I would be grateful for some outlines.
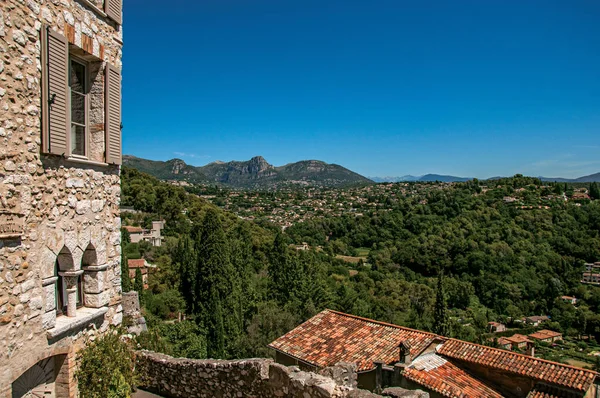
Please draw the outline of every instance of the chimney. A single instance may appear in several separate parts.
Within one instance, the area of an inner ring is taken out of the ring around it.
[[[399,346],[399,363],[404,364],[409,365],[412,361],[411,355],[410,351],[411,347],[410,343],[407,341],[402,341]]]
[[[535,343],[530,341],[531,342],[527,342],[527,346],[526,351],[528,356],[535,357]]]

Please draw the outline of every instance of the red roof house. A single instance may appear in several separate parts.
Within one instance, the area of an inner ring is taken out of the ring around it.
[[[599,373],[589,370],[570,366],[504,350],[480,345],[331,310],[325,310],[271,343],[269,347],[276,351],[276,361],[286,365],[297,365],[311,371],[334,365],[339,362],[348,362],[357,364],[359,387],[374,389],[378,380],[392,380],[403,387],[420,388],[442,396],[473,398],[512,396],[519,397],[576,397],[593,396],[598,389],[595,381]],[[510,338],[499,338],[505,343],[531,343],[527,336],[517,335]],[[382,377],[381,372],[389,372],[388,377]]]

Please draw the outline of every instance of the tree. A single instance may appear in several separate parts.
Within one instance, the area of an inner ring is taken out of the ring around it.
[[[198,303],[196,295],[196,289],[198,266],[196,251],[193,242],[189,236],[185,235],[179,240],[177,249],[175,251],[174,260],[177,262],[180,273],[180,278],[179,289],[186,303],[187,310],[192,313],[196,313],[198,309]]]
[[[231,264],[229,247],[230,243],[225,234],[218,212],[214,207],[207,210],[197,234],[197,276],[194,288],[197,303],[195,312],[199,316],[198,320],[202,322],[208,329],[208,345],[209,355],[220,358],[230,356],[237,341],[243,330],[240,284],[239,276]],[[223,342],[225,348],[221,348]]]
[[[208,329],[207,344],[207,353],[209,358],[222,359],[225,355],[225,342],[224,319],[220,298],[215,286],[210,293],[210,302],[207,325]]]
[[[135,274],[134,285],[134,290],[138,292],[140,296],[143,291],[144,286],[142,273],[140,268],[136,268]]]
[[[121,255],[121,280],[122,292],[127,292],[131,291],[131,280],[129,276],[128,259],[126,254],[124,250],[122,250]]]
[[[433,329],[434,333],[444,336],[449,336],[450,332],[450,327],[447,312],[447,302],[445,293],[444,289],[443,276],[443,269],[440,269],[438,276],[436,298],[435,306],[434,311],[434,322]]]
[[[590,185],[590,191],[589,189],[591,199],[597,200],[600,199],[600,188],[597,182],[592,182]]]
[[[280,232],[275,237],[274,242],[269,254],[269,266],[268,270],[270,278],[269,290],[272,297],[276,299],[279,303],[284,304],[293,299],[298,297],[298,294],[301,290],[304,277],[304,273],[296,255],[290,252],[284,237]]]

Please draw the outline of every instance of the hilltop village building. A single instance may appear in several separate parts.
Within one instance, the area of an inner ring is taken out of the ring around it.
[[[152,221],[152,227],[149,231],[140,227],[130,226],[124,226],[123,228],[129,233],[130,237],[130,241],[133,243],[138,243],[141,241],[146,241],[152,244],[152,246],[161,247],[163,238],[161,232],[165,225],[165,220],[159,221]]]
[[[587,284],[600,284],[600,262],[595,262],[593,263],[589,263],[585,264],[586,269],[583,273],[581,282]]]
[[[77,393],[74,377],[76,352],[83,346],[86,336],[92,336],[122,322],[120,279],[120,216],[119,212],[121,147],[121,60],[122,49],[121,0],[1,0],[0,5],[0,177],[0,370],[0,397],[42,396],[47,397],[75,397]]]
[[[276,360],[281,364],[298,366],[304,370],[315,371],[343,362],[356,364],[358,372],[358,387],[374,390],[387,386],[397,386],[413,390],[424,389],[433,397],[458,397],[481,398],[499,397],[534,398],[570,398],[597,397],[600,392],[598,388],[599,374],[593,371],[536,358],[532,348],[526,355],[445,337],[421,331],[329,310],[325,310],[268,345],[276,351]],[[550,331],[541,331],[534,338],[557,340],[561,337]],[[523,342],[533,347],[525,335],[517,343]]]

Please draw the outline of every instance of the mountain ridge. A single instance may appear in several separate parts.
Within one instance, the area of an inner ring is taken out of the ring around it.
[[[282,166],[274,166],[270,164],[261,156],[256,156],[246,161],[233,161],[227,162],[217,161],[209,163],[203,166],[192,166],[185,163],[182,159],[176,158],[165,161],[159,161],[140,158],[132,155],[123,155],[123,165],[134,168],[152,175],[160,179],[186,181],[190,183],[220,184],[234,188],[253,188],[258,189],[271,188],[288,185],[310,185],[328,187],[336,187],[374,183],[371,180],[340,165],[327,163],[319,160],[304,160],[287,164]]]
[[[473,179],[473,177],[459,177],[450,175],[430,174],[425,174],[427,175],[419,176],[407,175],[399,177],[395,177],[391,176],[385,177],[369,176],[368,178],[378,183],[389,182],[432,182],[436,181],[447,182],[465,182]],[[546,182],[566,182],[579,183],[600,182],[600,172],[576,178],[548,177],[538,176],[539,179]],[[497,176],[485,179],[482,179],[482,181],[499,179],[507,177]]]

